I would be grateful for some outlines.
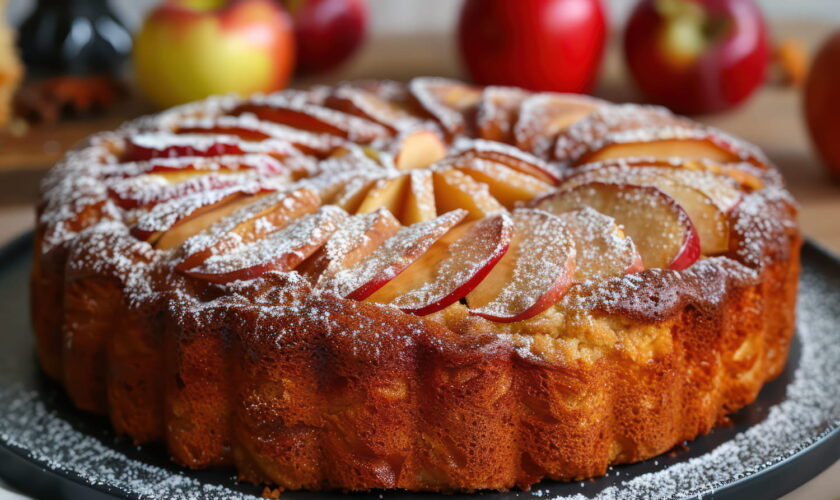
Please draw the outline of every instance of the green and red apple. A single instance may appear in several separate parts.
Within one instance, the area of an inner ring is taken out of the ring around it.
[[[294,66],[295,56],[294,34],[290,18],[281,5],[273,0],[167,0],[149,15],[136,37],[133,59],[137,85],[156,106],[163,108],[196,100],[215,94],[235,93],[246,96],[256,92],[271,92],[286,87]]]

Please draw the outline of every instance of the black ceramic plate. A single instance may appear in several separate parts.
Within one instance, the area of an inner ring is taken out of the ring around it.
[[[776,498],[803,483],[840,458],[840,260],[810,243],[803,248],[803,271],[800,289],[797,334],[785,372],[778,378],[765,386],[756,402],[732,416],[733,424],[688,443],[688,447],[645,462],[612,468],[606,477],[578,483],[542,482],[529,492],[485,493],[481,499],[540,498]],[[40,373],[34,355],[27,300],[32,235],[25,235],[0,251],[0,324],[3,330],[0,352],[0,472],[11,484],[39,498],[253,498],[260,495],[261,488],[236,482],[229,471],[187,471],[172,464],[160,446],[137,447],[111,433],[106,419],[76,411],[58,386]],[[440,496],[427,494],[378,492],[371,494],[284,493],[285,499],[346,498],[476,498],[469,495]]]

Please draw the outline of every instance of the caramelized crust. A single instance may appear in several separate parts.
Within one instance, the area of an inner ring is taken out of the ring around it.
[[[340,490],[398,489],[445,492],[526,488],[542,479],[575,480],[603,475],[609,466],[653,457],[726,421],[726,415],[753,401],[764,383],[783,370],[793,332],[801,239],[795,221],[795,208],[773,169],[742,166],[766,185],[747,195],[730,214],[730,252],[704,258],[683,272],[649,269],[636,274],[575,284],[557,304],[529,320],[502,324],[471,316],[460,302],[422,318],[379,304],[350,300],[316,289],[298,273],[270,271],[255,279],[219,285],[184,276],[173,267],[172,252],[158,250],[129,234],[127,218],[104,193],[77,190],[79,176],[95,176],[102,167],[78,157],[116,164],[122,138],[107,134],[54,169],[45,184],[36,236],[32,280],[32,314],[40,364],[48,375],[60,381],[78,408],[107,415],[118,433],[131,437],[138,444],[163,441],[175,461],[187,467],[234,466],[242,480],[276,485],[283,489]],[[231,103],[178,109],[138,125],[172,122],[176,113],[195,117]]]

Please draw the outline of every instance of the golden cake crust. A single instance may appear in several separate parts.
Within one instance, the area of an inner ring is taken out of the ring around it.
[[[36,239],[32,279],[32,312],[40,362],[46,373],[61,382],[78,408],[108,415],[116,431],[140,443],[163,441],[176,462],[191,468],[233,464],[243,480],[295,489],[465,491],[525,488],[542,479],[573,480],[603,475],[609,465],[644,460],[709,431],[730,413],[753,401],[764,382],[782,372],[792,336],[801,239],[795,221],[795,208],[774,170],[758,164],[755,153],[739,168],[763,182],[730,212],[730,249],[725,254],[704,258],[682,272],[650,269],[634,274],[576,284],[548,311],[518,323],[496,323],[470,315],[460,302],[427,316],[410,315],[395,308],[313,292],[311,283],[296,273],[269,272],[252,280],[216,285],[176,272],[168,253],[135,238],[101,179],[120,143],[120,133],[102,135],[69,156],[45,181]],[[177,115],[175,111],[130,125],[125,133],[162,126]],[[474,130],[474,113],[464,112],[465,120],[442,126],[444,135]],[[224,99],[189,108],[208,113]],[[425,112],[416,121],[440,118]],[[372,126],[357,133],[382,133]]]

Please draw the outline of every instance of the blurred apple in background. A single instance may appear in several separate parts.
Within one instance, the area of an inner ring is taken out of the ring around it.
[[[744,101],[764,81],[770,57],[770,51],[766,24],[759,9],[753,0],[642,0],[636,6],[629,19],[625,34],[625,55],[632,74],[641,90],[652,102],[664,105],[679,113],[692,114],[707,113],[726,110]]]
[[[294,65],[295,51],[294,37],[289,17],[281,5],[273,0],[167,0],[150,14],[136,37],[133,57],[136,80],[139,87],[156,106],[163,108],[203,98],[210,95],[234,92],[244,96],[257,92],[271,92],[286,86]]]
[[[825,164],[835,178],[840,179],[840,31],[838,31],[823,45],[812,64],[805,88],[805,107],[806,117],[811,136]]]
[[[605,10],[600,0],[467,0],[463,5],[458,26],[458,38],[461,57],[474,81],[479,84],[521,86],[532,90],[585,93],[590,92],[597,76],[607,35]]]
[[[293,17],[297,48],[297,71],[301,74],[312,74],[324,72],[333,69],[349,58],[358,48],[364,40],[366,34],[368,13],[366,0],[284,0],[284,4]]]

